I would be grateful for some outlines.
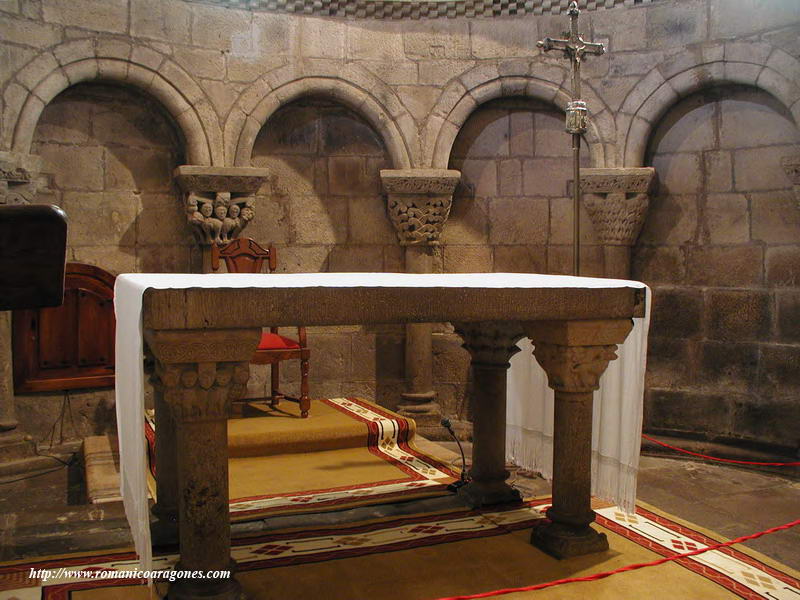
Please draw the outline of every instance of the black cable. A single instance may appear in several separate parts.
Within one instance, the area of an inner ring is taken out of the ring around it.
[[[71,410],[71,405],[69,391],[65,389],[59,416],[53,423],[48,434],[45,435],[45,439],[49,434],[50,449],[55,445],[54,440],[57,426],[60,427],[59,435],[61,444],[63,441],[63,427],[66,414],[66,407],[69,406],[70,419],[73,427],[73,431],[77,432],[74,421],[74,417]],[[51,458],[65,466],[70,466],[75,459],[76,453],[71,453],[71,457],[66,462],[57,456],[43,453],[39,449],[39,445],[45,441],[44,437],[41,441],[33,443],[36,456]]]
[[[449,485],[449,489],[455,490],[467,484],[469,480],[467,476],[467,472],[465,454],[462,446],[452,427],[450,420],[446,418],[443,418],[440,423],[444,427],[445,427],[458,446],[461,456],[462,462],[462,466],[460,480]]]
[[[65,466],[70,466],[74,461],[77,455],[75,452],[71,453],[70,458],[66,461],[62,460],[60,457],[53,455],[41,453],[35,444],[35,452],[36,456],[44,457],[53,459]]]
[[[59,471],[65,468],[70,463],[64,463],[63,465],[47,471],[44,471],[11,480],[0,481],[0,485],[13,483],[30,479],[51,473]]]

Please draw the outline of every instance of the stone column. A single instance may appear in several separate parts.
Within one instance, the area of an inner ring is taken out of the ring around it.
[[[792,184],[797,208],[800,209],[800,155],[795,155],[784,157],[781,162],[785,172]]]
[[[175,169],[174,176],[183,192],[187,220],[203,254],[202,273],[212,272],[210,250],[212,244],[223,245],[241,236],[243,231],[255,216],[255,195],[259,189],[269,178],[269,171],[261,168],[243,167],[222,167],[183,165]],[[265,243],[270,240],[256,240]]]
[[[550,524],[534,528],[531,543],[559,559],[602,551],[608,548],[606,536],[590,527],[596,515],[591,508],[591,459],[593,391],[599,388],[599,381],[609,362],[615,359],[617,345],[623,342],[632,328],[632,320],[628,319],[609,320],[536,322],[524,324],[526,334],[534,343],[534,356],[547,374],[549,385],[555,393],[552,506],[546,511]]]
[[[400,244],[405,247],[405,268],[407,273],[433,273],[433,254],[452,205],[452,196],[461,174],[454,170],[408,169],[404,170],[381,170],[380,174],[384,190],[387,195],[387,209],[390,219],[396,230]],[[440,437],[442,432],[440,424],[442,413],[433,388],[432,361],[432,323],[410,323],[406,325],[405,364],[406,392],[402,394],[398,409],[400,414],[414,419],[421,434],[430,437]]]
[[[0,460],[10,460],[26,458],[34,456],[33,445],[25,440],[16,420],[13,377],[13,355],[11,341],[11,311],[0,311]],[[39,156],[0,152],[0,206],[29,204],[35,201],[41,167]]]
[[[152,536],[154,545],[170,545],[178,542],[178,478],[176,425],[169,407],[168,396],[176,394],[176,387],[173,381],[165,381],[166,372],[163,366],[157,363],[154,372],[150,374],[150,381],[153,387],[155,419],[155,436],[156,502],[151,510],[158,520],[151,524]]]
[[[510,358],[520,350],[515,343],[524,336],[521,326],[514,322],[484,322],[480,323],[454,323],[455,330],[464,340],[463,347],[471,354],[471,367],[473,379],[472,405],[473,425],[473,448],[472,467],[469,473],[472,481],[458,490],[459,495],[472,507],[517,501],[521,499],[519,492],[506,483],[509,473],[505,468],[506,410],[506,384]]]
[[[145,339],[156,360],[155,375],[158,381],[156,411],[157,491],[161,514],[167,514],[177,506],[180,552],[179,570],[208,571],[233,569],[230,553],[230,521],[228,511],[227,419],[231,400],[244,394],[249,376],[249,360],[256,348],[261,334],[260,329],[145,331]],[[226,579],[181,579],[170,585],[169,596],[172,600],[195,599],[238,600],[241,592],[238,582],[231,577]],[[169,424],[165,411],[173,423],[162,428],[159,423]],[[174,431],[173,441],[165,438]]]
[[[0,311],[0,444],[3,439],[3,434],[15,430],[18,424],[15,415],[12,368],[10,311]]]
[[[651,166],[640,168],[613,168],[581,169],[581,186],[583,194],[583,200],[600,241],[604,245],[605,277],[626,279],[630,278],[631,248],[635,243],[643,225],[649,203],[649,195],[655,179],[655,170]]]

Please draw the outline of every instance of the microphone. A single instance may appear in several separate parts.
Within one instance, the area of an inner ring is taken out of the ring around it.
[[[469,480],[467,474],[466,461],[464,451],[459,439],[455,434],[451,423],[448,418],[443,418],[440,423],[447,430],[458,446],[461,456],[462,462],[462,466],[460,480],[449,485],[448,488],[453,491],[455,491],[459,488],[467,484]]]

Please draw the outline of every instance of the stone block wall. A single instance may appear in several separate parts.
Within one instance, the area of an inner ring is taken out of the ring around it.
[[[800,135],[787,109],[761,90],[740,86],[722,86],[696,93],[673,106],[661,121],[650,140],[647,160],[660,175],[660,191],[653,199],[647,221],[635,253],[634,276],[652,284],[655,293],[649,358],[646,424],[653,430],[686,435],[701,421],[706,432],[722,440],[748,440],[791,447],[800,421],[796,367],[800,362],[797,289],[800,278],[800,239],[796,236],[800,223],[800,211],[781,164],[781,157],[793,155],[800,140]]]
[[[271,170],[270,180],[259,190],[257,198],[258,217],[245,234],[263,243],[273,242],[278,257],[277,272],[302,272],[403,271],[402,252],[386,214],[378,173],[390,164],[383,142],[371,126],[355,112],[329,100],[310,98],[289,103],[274,113],[255,139],[251,164]],[[309,344],[313,350],[309,374],[312,397],[337,397],[343,395],[358,395],[378,399],[389,407],[397,403],[403,380],[403,327],[372,328],[353,326],[307,328]],[[252,367],[248,395],[259,398],[269,393],[269,367]],[[282,392],[297,395],[299,388],[299,362],[288,362],[281,366]],[[289,336],[291,329],[281,332]]]
[[[68,261],[96,265],[114,274],[129,272],[191,272],[194,242],[183,222],[184,217],[172,183],[172,169],[183,162],[183,144],[178,131],[158,103],[134,90],[95,83],[85,83],[68,88],[45,107],[35,129],[32,152],[42,157],[42,169],[47,175],[38,192],[38,201],[60,206],[68,215]],[[36,439],[80,437],[112,431],[116,429],[113,388],[62,392],[16,394],[18,418]],[[63,426],[53,427],[58,419],[63,419]]]
[[[237,0],[0,0],[0,152],[24,165],[40,154],[51,182],[36,200],[62,204],[73,214],[70,256],[111,270],[200,271],[199,250],[191,240],[180,197],[168,176],[175,164],[268,167],[274,174],[257,199],[256,217],[244,233],[278,246],[280,271],[403,270],[403,253],[383,211],[377,169],[456,168],[464,172],[435,262],[441,270],[565,272],[570,265],[569,157],[560,119],[571,90],[566,60],[536,48],[536,41],[567,29],[566,1],[474,4],[455,0],[452,11],[422,13],[409,3],[354,2],[350,11],[306,2],[300,15],[267,0],[243,4]],[[655,287],[654,325],[648,376],[647,424],[652,430],[767,443],[789,448],[797,445],[798,214],[791,178],[779,166],[784,158],[797,155],[800,114],[800,5],[794,0],[642,0],[580,3],[583,37],[606,44],[608,52],[583,64],[583,94],[592,116],[585,138],[586,166],[612,168],[654,165],[662,181],[634,254],[634,274]],[[402,328],[316,330],[312,380],[322,394],[361,393],[393,406],[402,387]],[[434,333],[434,383],[446,414],[466,414],[467,356],[446,326]],[[603,254],[589,220],[583,217],[585,274],[604,273]],[[18,396],[24,428],[42,433],[34,415]],[[284,369],[287,387],[294,386],[291,366]],[[253,379],[256,390],[265,382],[262,373]]]
[[[170,119],[157,102],[132,90],[98,84],[80,84],[66,90],[45,107],[35,131],[32,152],[42,157],[42,169],[47,175],[47,186],[39,190],[38,200],[59,206],[69,215],[68,241],[69,253],[68,260],[97,265],[115,274],[127,272],[186,272],[192,269],[193,239],[183,222],[184,214],[177,202],[172,179],[172,169],[183,162],[183,143]]]
[[[449,167],[462,173],[461,183],[457,189],[451,214],[442,237],[444,272],[524,272],[568,274],[572,272],[572,242],[573,228],[571,191],[572,169],[571,139],[564,131],[564,114],[543,103],[525,99],[512,98],[496,100],[483,105],[472,113],[457,136],[451,154]],[[582,275],[602,276],[604,272],[602,253],[584,209],[582,216]],[[584,151],[583,166],[590,165],[589,151]]]

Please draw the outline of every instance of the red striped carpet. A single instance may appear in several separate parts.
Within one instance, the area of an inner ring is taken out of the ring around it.
[[[546,499],[521,506],[396,519],[377,523],[270,535],[234,541],[233,554],[239,565],[238,577],[250,599],[306,600],[313,598],[336,600],[362,600],[368,598],[424,600],[534,584],[566,577],[583,576],[712,544],[720,537],[645,506],[638,507],[636,515],[625,515],[612,506],[597,506],[597,525],[609,536],[610,550],[603,553],[560,561],[543,554],[528,543],[531,528],[542,522]],[[511,594],[503,598],[569,599],[714,599],[737,598],[775,600],[800,598],[799,574],[749,550],[725,548],[686,559],[590,582],[570,584],[540,591]],[[66,557],[0,566],[0,598],[26,600],[105,600],[149,598],[147,587],[128,580],[114,579],[114,572],[136,568],[136,559],[130,552],[104,555]],[[31,570],[64,568],[106,571],[111,579],[44,580],[30,576]],[[176,555],[156,557],[156,568],[169,569],[175,564]],[[167,584],[157,584],[154,597],[164,593]]]

